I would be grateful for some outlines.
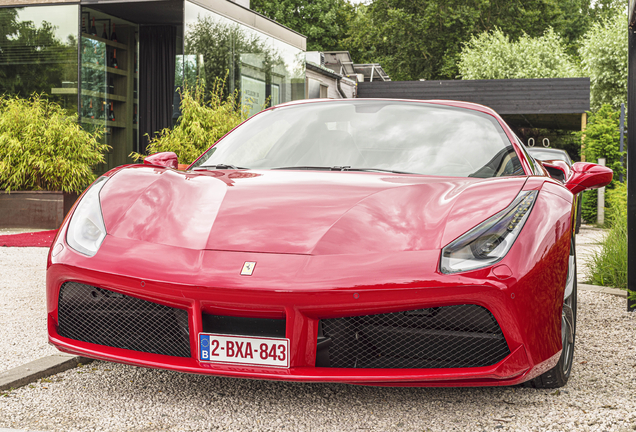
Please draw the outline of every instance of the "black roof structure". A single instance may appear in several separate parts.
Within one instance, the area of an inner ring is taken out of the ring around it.
[[[456,80],[434,81],[378,81],[358,83],[358,98],[390,98],[424,100],[434,99],[467,101],[484,105],[493,109],[498,113],[513,127],[581,130],[581,116],[590,109],[590,78],[560,78],[558,79],[516,79],[494,80]]]

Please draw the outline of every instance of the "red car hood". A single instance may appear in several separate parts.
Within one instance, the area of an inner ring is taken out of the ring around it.
[[[192,249],[297,254],[337,254],[427,250],[438,249],[509,204],[519,192],[525,181],[525,177],[485,179],[417,176],[351,172],[293,171],[202,171],[185,173],[163,168],[133,166],[119,171],[107,182],[100,194],[103,215],[108,234],[112,236]]]

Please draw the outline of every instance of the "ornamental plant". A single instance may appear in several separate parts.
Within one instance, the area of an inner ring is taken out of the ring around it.
[[[81,192],[96,178],[91,168],[105,161],[104,154],[110,147],[100,143],[102,132],[98,131],[91,132],[83,130],[78,123],[76,115],[69,116],[67,112],[56,103],[48,100],[42,95],[34,94],[27,99],[0,96],[0,188],[8,192],[18,190],[36,190],[74,192]]]
[[[182,114],[177,125],[173,128],[165,128],[151,139],[146,149],[148,155],[159,152],[172,152],[176,153],[181,164],[190,164],[212,145],[241,122],[247,116],[246,109],[241,109],[237,90],[224,99],[223,94],[225,80],[217,78],[213,85],[210,93],[206,96],[205,88],[201,83],[191,86],[186,83],[181,91],[181,110]],[[147,156],[133,152],[130,156],[135,160],[143,159]]]

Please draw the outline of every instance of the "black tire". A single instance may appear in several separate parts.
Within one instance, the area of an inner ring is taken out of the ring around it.
[[[573,286],[571,295],[566,299],[564,299],[564,306],[562,314],[562,333],[563,349],[558,362],[555,367],[541,375],[529,381],[523,383],[523,386],[535,388],[558,388],[564,386],[567,382],[570,376],[572,368],[576,330],[577,294],[576,265],[576,257],[574,241],[574,235],[572,237],[570,256],[569,263],[573,262],[574,268],[572,279]],[[566,343],[565,340],[569,332],[565,327],[569,324],[572,330],[571,342]],[[570,324],[567,314],[567,306],[572,310],[572,320]],[[568,282],[566,280],[566,290]],[[567,273],[570,274],[569,268]]]

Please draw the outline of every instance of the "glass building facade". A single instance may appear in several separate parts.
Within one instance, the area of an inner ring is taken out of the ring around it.
[[[126,2],[108,1],[16,7],[0,0],[0,94],[27,97],[36,91],[57,102],[71,114],[77,113],[83,128],[103,130],[103,140],[111,146],[106,163],[96,170],[100,173],[119,165],[132,162],[130,152],[144,150],[144,142],[157,131],[174,125],[179,115],[179,89],[184,85],[202,84],[207,92],[222,81],[225,96],[235,92],[246,115],[252,115],[269,106],[305,97],[304,38],[251,11],[224,0],[201,0],[196,3],[182,0]]]
[[[210,89],[216,79],[225,80],[225,90],[227,94],[238,90],[241,102],[248,114],[252,115],[267,107],[293,100],[305,98],[305,66],[304,51],[243,24],[190,2],[186,0],[184,17],[183,54],[178,71],[182,76],[177,76],[178,82],[188,82],[192,84],[197,80]]]
[[[77,112],[78,60],[78,23],[79,5],[59,5],[54,6],[39,6],[19,8],[0,8],[0,93],[11,96],[28,97],[34,93],[45,94],[72,113]]]

